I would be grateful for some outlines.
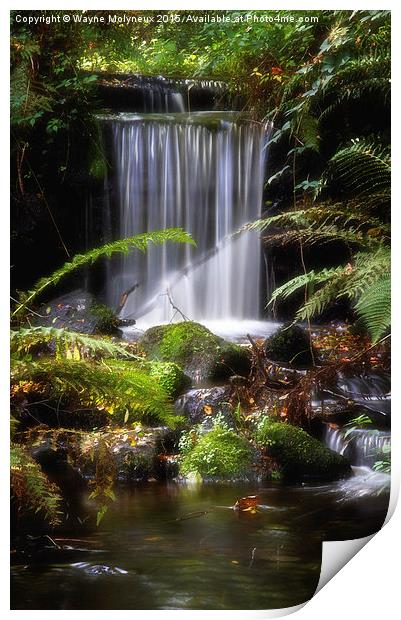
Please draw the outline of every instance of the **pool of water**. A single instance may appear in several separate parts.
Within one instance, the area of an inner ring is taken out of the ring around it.
[[[100,526],[89,534],[71,532],[65,535],[81,539],[68,543],[81,549],[79,557],[64,558],[62,563],[43,562],[29,565],[16,564],[12,569],[12,609],[272,609],[297,605],[311,598],[319,581],[322,540],[343,540],[366,536],[377,531],[384,521],[388,504],[388,477],[373,473],[366,469],[358,469],[352,479],[331,484],[284,485],[277,483],[256,487],[249,484],[233,485],[208,484],[193,486],[173,483],[163,484],[156,483],[121,491]],[[232,507],[239,497],[258,493],[260,505],[256,514],[235,512]]]

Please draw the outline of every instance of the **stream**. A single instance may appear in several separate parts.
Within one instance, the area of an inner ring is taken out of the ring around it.
[[[85,536],[71,532],[65,535],[80,541],[58,541],[71,547],[61,558],[25,565],[15,565],[12,570],[12,609],[268,609],[293,606],[308,600],[314,594],[320,574],[322,540],[343,540],[367,536],[379,530],[387,513],[389,477],[366,468],[355,468],[353,478],[329,484],[306,484],[290,486],[272,482],[259,487],[248,485],[155,483],[119,491],[117,499],[98,529]],[[238,498],[258,493],[260,505],[256,514],[236,512],[231,508]]]

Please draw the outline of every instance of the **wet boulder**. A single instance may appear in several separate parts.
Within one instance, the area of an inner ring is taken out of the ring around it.
[[[182,416],[192,424],[203,424],[209,421],[211,425],[214,418],[218,415],[222,417],[227,423],[232,423],[232,406],[230,402],[230,388],[225,386],[216,387],[201,389],[194,389],[187,392],[177,399],[174,406],[176,414]]]
[[[83,290],[77,290],[53,299],[40,307],[38,313],[40,317],[35,315],[32,321],[34,325],[42,325],[48,327],[62,328],[86,334],[94,334],[119,335],[119,320],[111,308],[101,303],[91,294]]]
[[[225,379],[235,374],[245,376],[249,374],[251,363],[249,349],[230,343],[215,335],[205,327],[195,322],[185,321],[180,323],[156,326],[147,330],[139,342],[140,349],[147,355],[149,359],[174,362],[180,366],[186,374],[196,381]]]
[[[300,428],[284,422],[275,422],[266,417],[256,433],[256,440],[265,447],[267,456],[271,458],[277,463],[285,478],[295,481],[312,478],[312,479],[333,480],[341,478],[351,474],[351,467],[349,461],[341,455],[329,449],[319,441]]]
[[[267,358],[282,365],[295,368],[308,368],[316,364],[318,360],[318,354],[311,343],[310,338],[306,330],[297,325],[289,325],[281,328],[270,336],[264,342],[264,347]]]
[[[139,425],[131,429],[108,427],[104,429],[88,433],[76,432],[63,432],[56,429],[32,434],[31,454],[42,466],[46,473],[59,484],[63,482],[62,475],[66,477],[66,471],[71,477],[71,471],[75,472],[80,478],[88,481],[95,480],[97,466],[106,467],[113,478],[125,483],[143,481],[153,477],[164,477],[163,464],[165,460],[159,458],[162,453],[172,451],[176,442],[175,434],[166,427],[147,427]]]

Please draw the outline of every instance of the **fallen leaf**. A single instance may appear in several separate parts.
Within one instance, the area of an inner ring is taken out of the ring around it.
[[[252,514],[256,512],[257,507],[259,500],[259,496],[255,495],[253,496],[248,496],[241,498],[236,502],[234,506],[234,510],[245,512],[251,512]]]

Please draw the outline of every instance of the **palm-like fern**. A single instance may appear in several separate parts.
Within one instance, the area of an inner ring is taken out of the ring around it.
[[[83,267],[92,264],[99,259],[104,257],[109,258],[115,254],[119,253],[126,254],[133,250],[145,251],[149,245],[160,245],[166,242],[195,244],[191,235],[180,228],[172,228],[163,230],[144,233],[128,238],[115,241],[93,249],[82,255],[75,255],[71,262],[66,263],[52,274],[50,276],[40,279],[32,289],[20,296],[20,301],[13,313],[12,317],[20,316],[27,311],[27,306],[36,300],[36,298],[48,288],[57,284],[62,278]]]
[[[334,301],[343,298],[351,300],[357,313],[365,324],[375,343],[387,330],[391,322],[390,303],[390,251],[388,246],[390,239],[390,227],[387,222],[390,202],[390,157],[388,151],[371,140],[359,140],[338,151],[330,160],[319,187],[323,187],[326,194],[335,187],[335,194],[343,194],[343,202],[324,201],[308,203],[304,200],[297,209],[254,222],[245,228],[262,230],[268,242],[281,244],[296,243],[312,245],[341,240],[357,253],[348,264],[318,272],[312,271],[297,276],[274,291],[270,303],[286,298],[304,288],[306,299],[295,315],[297,320],[308,320],[324,311]]]
[[[390,156],[389,151],[371,140],[355,140],[351,145],[336,152],[329,162],[326,173],[326,183],[340,185],[345,192],[354,196],[360,196],[386,193],[389,199],[390,194],[391,172]]]
[[[61,513],[60,508],[62,499],[58,487],[50,481],[42,471],[39,465],[34,461],[25,448],[17,444],[12,444],[10,452],[11,487],[12,497],[16,504],[18,512],[23,513],[30,511],[34,513],[40,513],[43,518],[51,525],[59,525]]]
[[[45,395],[49,400],[60,399],[67,403],[70,408],[82,407],[103,409],[112,415],[117,414],[127,420],[133,417],[147,421],[155,421],[173,427],[181,420],[173,415],[172,406],[168,395],[155,379],[142,370],[130,365],[116,367],[104,360],[101,364],[85,360],[46,358],[34,360],[26,359],[12,361],[11,374],[12,386],[36,390]]]
[[[369,213],[367,209],[362,209],[361,201],[353,199],[342,203],[328,201],[319,203],[311,203],[306,209],[303,204],[299,208],[253,222],[245,226],[244,230],[260,230],[264,233],[264,238],[272,243],[281,244],[300,242],[307,244],[313,244],[339,240],[356,245],[360,248],[377,248],[384,240],[388,240],[390,236],[390,226],[382,220]]]
[[[333,301],[343,298],[347,298],[354,302],[356,312],[365,323],[373,342],[377,342],[389,327],[391,322],[390,283],[390,250],[386,247],[381,247],[375,252],[360,252],[355,256],[353,265],[349,264],[335,268],[322,270],[318,272],[312,271],[294,278],[274,291],[269,303],[273,303],[279,299],[286,299],[295,292],[307,288],[307,299],[298,310],[295,317],[296,320],[308,320],[317,315],[321,314]]]
[[[23,328],[16,330],[11,330],[10,336],[11,344],[11,353],[24,354],[28,353],[39,345],[54,343],[58,357],[65,357],[69,358],[74,357],[80,359],[89,356],[113,357],[113,356],[134,358],[135,357],[123,346],[106,339],[87,335],[62,329],[51,327],[37,326],[39,327]]]
[[[389,328],[391,324],[391,278],[390,273],[384,273],[374,281],[364,290],[355,306],[357,313],[368,327],[373,342],[377,342],[380,338]]]

